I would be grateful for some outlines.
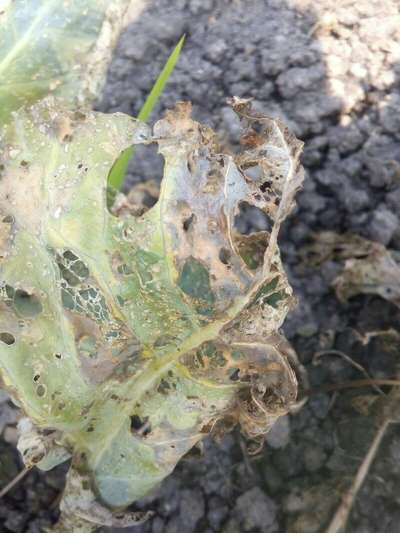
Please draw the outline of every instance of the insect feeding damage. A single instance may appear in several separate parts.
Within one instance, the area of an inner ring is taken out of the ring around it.
[[[294,197],[304,178],[299,159],[302,146],[281,122],[253,112],[249,101],[233,99],[232,104],[243,123],[242,151],[235,156],[220,150],[214,132],[192,120],[190,104],[180,103],[155,125],[153,131],[127,116],[88,112],[78,114],[63,110],[54,99],[47,99],[27,110],[17,112],[2,132],[0,199],[1,226],[0,349],[0,375],[36,426],[32,440],[41,452],[37,465],[44,468],[71,455],[73,459],[61,508],[81,526],[113,522],[110,517],[154,488],[175,466],[179,459],[223,420],[240,422],[243,432],[252,439],[260,439],[279,416],[287,412],[296,397],[295,355],[279,330],[294,300],[281,264],[277,242],[279,226],[294,206]],[[118,155],[132,143],[157,142],[166,163],[158,201],[151,207],[108,211],[107,206],[107,176]],[[242,236],[235,228],[235,217],[244,202],[263,210],[271,221],[271,230]],[[26,214],[17,195],[13,203],[6,200],[16,178],[25,203],[31,189],[42,195]],[[37,441],[44,429],[54,431],[55,438],[47,438],[41,447]],[[29,305],[14,299],[17,292],[26,294]],[[59,135],[60,124],[68,125],[68,135]],[[47,460],[53,441],[59,451]]]

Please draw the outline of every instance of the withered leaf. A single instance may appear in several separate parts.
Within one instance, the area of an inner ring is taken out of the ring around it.
[[[358,294],[376,294],[400,307],[400,265],[395,259],[392,253],[381,244],[369,242],[370,246],[369,252],[365,257],[359,258],[347,259],[342,272],[334,281],[334,285],[337,296],[340,300],[345,301]]]
[[[314,242],[303,249],[304,262],[316,267],[329,260],[336,261],[342,265],[343,269],[333,282],[337,296],[340,300],[345,301],[358,294],[376,294],[399,306],[400,302],[400,263],[395,254],[380,243],[368,240],[359,235],[347,233],[341,235],[331,231],[324,231],[314,235]]]

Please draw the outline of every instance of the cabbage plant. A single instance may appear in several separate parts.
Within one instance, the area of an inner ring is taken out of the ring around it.
[[[120,514],[121,509],[150,492],[169,473],[184,454],[219,424],[240,422],[243,432],[253,439],[263,435],[280,415],[285,414],[296,396],[296,378],[292,368],[293,356],[279,329],[294,299],[279,259],[277,237],[280,224],[292,208],[294,195],[304,177],[298,161],[301,145],[280,122],[253,113],[248,102],[235,99],[233,105],[244,121],[243,151],[235,156],[220,151],[213,131],[190,119],[190,104],[180,103],[151,129],[127,115],[64,110],[51,96],[28,109],[17,111],[1,133],[0,225],[1,259],[0,310],[0,370],[5,385],[34,425],[24,429],[19,447],[27,464],[47,469],[72,457],[62,506],[62,526],[87,532],[94,524],[125,524],[143,517]],[[107,211],[107,177],[115,160],[132,143],[156,143],[166,162],[158,203],[139,216],[125,213],[120,218]],[[271,230],[244,235],[235,231],[235,217],[244,203],[261,208],[271,220]]]

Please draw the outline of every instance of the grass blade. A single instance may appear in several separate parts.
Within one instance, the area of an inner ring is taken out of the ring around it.
[[[139,120],[146,121],[149,117],[154,107],[159,99],[180,55],[185,39],[185,34],[180,39],[166,62],[155,83],[140,111],[138,117]],[[129,161],[135,151],[133,145],[123,152],[115,162],[110,173],[108,182],[109,186],[117,190],[121,189],[124,183]]]

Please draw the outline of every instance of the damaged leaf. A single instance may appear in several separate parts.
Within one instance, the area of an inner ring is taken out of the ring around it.
[[[53,94],[63,98],[66,104],[80,104],[96,97],[102,84],[115,43],[121,29],[127,22],[126,14],[132,0],[71,0],[64,2],[57,0],[15,0],[6,3],[5,8],[0,11],[0,125],[8,120],[11,112],[26,104],[30,104],[49,94]]]
[[[304,261],[313,266],[318,266],[326,261],[331,260],[342,263],[343,269],[333,282],[337,296],[342,302],[358,294],[376,294],[400,307],[400,263],[395,253],[385,248],[382,244],[368,240],[356,234],[339,234],[329,231],[325,231],[314,235],[314,242],[303,250]]]
[[[363,258],[348,259],[345,263],[343,272],[335,279],[334,284],[337,296],[340,300],[345,301],[354,296],[361,293],[366,294],[376,294],[400,307],[400,265],[395,259],[393,254],[382,245],[374,242],[367,256]]]
[[[25,111],[19,111],[1,133],[0,230],[0,371],[2,380],[37,427],[25,432],[22,447],[39,464],[49,465],[72,454],[72,463],[62,504],[63,520],[74,520],[74,530],[90,531],[94,524],[132,523],[119,511],[150,491],[171,472],[179,460],[223,419],[239,421],[245,434],[256,439],[265,434],[277,418],[287,412],[296,397],[295,355],[279,330],[294,299],[281,264],[277,242],[279,226],[292,209],[294,197],[304,178],[299,162],[302,144],[278,121],[253,113],[248,102],[235,99],[232,104],[244,123],[243,150],[237,157],[219,152],[213,131],[191,120],[190,104],[180,103],[154,126],[154,131],[126,115],[66,111],[51,97]],[[107,210],[107,177],[115,160],[132,142],[137,143],[157,142],[166,163],[158,201],[143,209]],[[244,201],[263,210],[272,222],[272,231],[243,237],[234,228],[235,217]],[[258,167],[257,178],[246,170]]]
[[[304,257],[304,261],[313,266],[318,266],[326,261],[331,260],[339,262],[349,259],[364,258],[370,254],[373,248],[377,244],[362,237],[356,234],[347,233],[341,234],[331,231],[324,231],[313,234],[313,243],[305,247],[300,251]]]

